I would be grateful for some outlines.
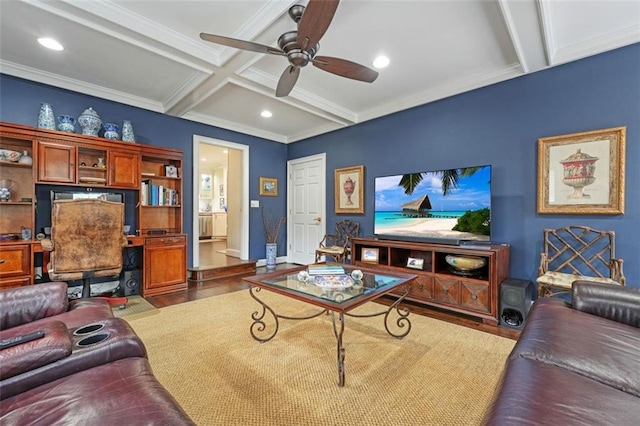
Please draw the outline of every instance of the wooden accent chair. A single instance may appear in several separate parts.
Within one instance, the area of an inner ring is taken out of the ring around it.
[[[336,262],[343,263],[350,257],[351,245],[351,239],[358,236],[359,232],[359,223],[348,220],[343,220],[336,223],[336,230],[335,234],[326,234],[321,242],[315,252],[315,263],[319,262],[321,256],[329,256],[334,258]]]
[[[90,278],[119,276],[123,267],[122,247],[128,244],[123,232],[124,218],[124,204],[97,199],[77,199],[75,200],[54,200],[52,207],[51,239],[46,239],[41,241],[44,250],[51,252],[50,262],[47,266],[48,274],[51,280],[60,281],[83,280],[82,298],[91,297]],[[128,300],[123,297],[104,297],[109,304],[124,306]]]
[[[579,280],[597,282],[615,285],[625,285],[626,280],[623,273],[623,260],[615,258],[615,233],[611,231],[600,231],[584,226],[569,226],[562,228],[544,230],[544,246],[539,267],[538,288],[539,297],[552,296],[557,294],[570,292],[573,281]]]

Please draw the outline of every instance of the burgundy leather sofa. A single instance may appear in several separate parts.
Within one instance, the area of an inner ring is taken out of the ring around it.
[[[483,425],[640,425],[640,289],[577,281],[573,283],[571,304],[552,298],[538,299],[534,304],[520,337],[508,359],[500,381],[495,392],[493,401],[485,413]]]
[[[194,424],[174,399],[155,378],[148,362],[145,346],[125,320],[114,317],[107,301],[96,299],[85,299],[68,302],[66,283],[55,282],[0,291],[0,340],[5,340],[39,331],[44,331],[44,337],[0,350],[0,425],[54,425],[59,424],[124,425],[190,425]]]

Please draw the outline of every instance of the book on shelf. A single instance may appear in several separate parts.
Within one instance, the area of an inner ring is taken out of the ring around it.
[[[308,265],[308,271],[309,275],[341,275],[346,273],[342,265],[335,263],[326,263],[324,264],[314,264]]]
[[[148,206],[175,206],[179,205],[178,191],[175,189],[168,188],[162,185],[156,184],[150,179],[146,179],[142,181],[140,199],[141,205]]]

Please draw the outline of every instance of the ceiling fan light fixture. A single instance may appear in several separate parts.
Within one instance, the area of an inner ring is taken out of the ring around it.
[[[261,116],[265,118],[271,118],[273,114],[272,113],[272,112],[268,110],[264,110],[261,112]]]
[[[374,67],[379,69],[384,68],[388,66],[390,62],[389,58],[383,55],[380,55],[374,59],[373,64]]]
[[[42,37],[37,39],[38,43],[47,48],[57,51],[62,51],[64,48],[59,42],[52,38],[46,37]]]

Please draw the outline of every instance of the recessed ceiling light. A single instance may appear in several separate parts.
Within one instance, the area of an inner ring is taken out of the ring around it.
[[[200,160],[201,162],[205,162],[208,160],[205,158],[201,158]]]
[[[379,55],[373,62],[373,66],[376,68],[384,68],[389,65],[390,61],[389,58],[383,55]]]
[[[272,117],[272,113],[271,112],[267,110],[264,110],[261,112],[261,116],[265,118],[268,118]]]
[[[45,47],[46,47],[53,50],[60,51],[64,49],[64,48],[60,43],[55,40],[51,38],[45,37],[41,37],[43,38],[38,38],[38,42]]]

